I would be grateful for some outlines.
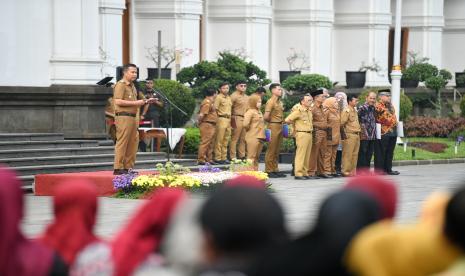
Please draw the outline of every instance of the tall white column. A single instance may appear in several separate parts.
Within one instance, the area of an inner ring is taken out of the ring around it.
[[[402,14],[402,25],[410,28],[409,37],[409,49],[419,53],[422,56],[430,58],[430,62],[440,68],[442,67],[442,33],[444,25],[444,13],[443,15],[444,0],[411,0],[407,1],[403,1]]]
[[[445,26],[443,32],[443,54],[442,67],[450,70],[455,78],[454,72],[462,72],[465,68],[465,56],[463,53],[463,46],[465,43],[465,1],[459,0],[448,0],[444,2],[444,8]]]
[[[382,72],[367,72],[366,86],[389,86],[387,71],[388,71],[388,48],[389,30],[391,23],[390,0],[335,0],[335,18],[334,41],[334,73],[335,79],[340,84],[345,85],[345,71],[357,71],[360,67],[362,63],[371,64],[375,60],[382,68]]]
[[[392,84],[391,92],[392,94],[392,102],[396,111],[397,120],[400,121],[400,84],[402,75],[400,61],[401,36],[401,24],[402,4],[402,0],[396,0],[396,7],[395,11],[396,17],[395,26],[394,49],[393,67],[391,72]]]
[[[303,72],[318,73],[332,78],[332,49],[333,43],[332,36],[332,32],[334,17],[333,0],[277,0],[274,5],[274,13],[273,24],[274,22],[273,43],[273,75],[276,79],[279,71],[285,71],[290,69],[286,59],[290,54],[292,48],[297,52],[303,53],[308,57],[309,61],[310,69]]]
[[[99,52],[99,5],[98,1],[92,0],[67,0],[65,1],[53,0],[52,8],[53,34],[53,38],[52,55],[50,60],[51,66],[51,82],[54,84],[93,84],[100,79],[101,74],[100,70],[102,62]]]
[[[270,71],[270,25],[272,13],[271,4],[271,0],[239,0],[235,1],[225,0],[211,0],[207,2],[207,29],[208,31],[205,35],[207,36],[206,55],[206,59],[216,59],[218,53],[225,50],[236,51],[241,51],[263,70]]]
[[[108,76],[115,76],[116,66],[122,65],[122,17],[125,6],[125,0],[100,0],[99,4],[100,24],[100,45],[99,51],[103,62],[101,68],[101,77]]]
[[[148,75],[146,68],[150,67],[154,68],[157,66],[151,60],[147,58],[147,48],[157,45],[157,34],[158,30],[162,30],[162,46],[172,49],[176,48],[181,49],[190,49],[193,54],[182,58],[181,67],[190,66],[198,62],[200,58],[200,17],[202,13],[202,0],[134,0],[134,16],[131,41],[132,57],[132,61],[140,67],[140,78],[144,78]],[[175,68],[173,64],[172,69],[172,77],[175,76]]]

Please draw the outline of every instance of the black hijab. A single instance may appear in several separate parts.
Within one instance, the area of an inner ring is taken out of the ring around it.
[[[295,240],[283,246],[276,247],[274,250],[270,251],[257,262],[251,269],[248,275],[260,276],[287,275],[285,276],[310,275],[347,275],[342,260],[347,246],[356,233],[364,227],[380,219],[380,207],[377,201],[364,192],[353,190],[342,190],[331,195],[324,201],[319,211],[318,217],[315,226],[310,232]]]

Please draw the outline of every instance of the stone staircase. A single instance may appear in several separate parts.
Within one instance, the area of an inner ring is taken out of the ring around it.
[[[23,183],[23,188],[27,190],[32,190],[35,175],[40,174],[111,170],[113,169],[114,149],[112,141],[105,140],[101,141],[93,140],[65,140],[63,134],[57,133],[0,133],[0,163],[15,169]],[[153,169],[156,163],[162,162],[166,162],[167,153],[159,152],[138,152],[136,162],[136,169]],[[186,166],[191,166],[195,165],[195,160],[191,159],[177,159],[171,158],[172,161]]]

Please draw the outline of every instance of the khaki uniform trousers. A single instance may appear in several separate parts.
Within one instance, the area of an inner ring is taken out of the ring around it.
[[[338,145],[327,145],[326,148],[324,158],[324,170],[325,174],[336,174],[335,162],[336,158]]]
[[[139,139],[138,126],[138,122],[136,118],[128,116],[116,116],[115,120],[116,126],[116,141],[115,150],[114,169],[130,169],[134,168],[135,161],[138,147]]]
[[[201,162],[211,161],[210,148],[213,147],[214,140],[213,140],[215,133],[216,126],[212,124],[207,122],[202,122],[199,127],[200,131],[200,137],[201,139],[198,151],[198,161]]]
[[[214,154],[214,159],[217,160],[226,160],[227,158],[227,151],[228,141],[231,134],[230,118],[219,117],[217,121],[216,130],[216,140]]]
[[[268,146],[265,157],[265,172],[278,172],[278,162],[281,144],[283,139],[282,134],[282,124],[276,123],[269,123],[268,127],[271,131],[271,140],[268,144]]]
[[[107,136],[111,138],[116,145],[116,127],[114,123],[116,121],[112,118],[107,117],[106,120],[106,130]]]
[[[214,150],[216,143],[216,127],[215,125],[215,129],[214,136],[213,134],[212,140],[206,154],[206,159],[209,163],[210,162],[212,161],[214,156],[213,157]]]
[[[308,174],[309,176],[313,176],[316,174],[324,174],[324,156],[327,142],[326,137],[326,131],[320,130],[313,130],[316,131],[311,151],[309,163],[309,167]]]
[[[263,141],[259,139],[253,138],[246,140],[247,150],[247,159],[251,161],[253,165],[255,170],[258,170],[259,160],[260,156],[263,146]]]
[[[355,133],[346,133],[347,139],[343,140],[342,161],[342,170],[343,174],[354,174],[355,172],[357,162],[358,158],[358,154],[360,145],[360,138],[359,134]]]
[[[309,162],[311,152],[312,148],[312,133],[308,132],[296,132],[295,135],[297,150],[296,148],[295,161],[295,176],[308,176]]]
[[[246,131],[243,127],[243,125],[244,117],[237,116],[233,116],[235,119],[236,124],[236,128],[232,129],[232,133],[229,153],[230,151],[230,158],[233,159],[237,158],[241,159],[245,157],[246,155],[246,146],[245,137]],[[236,152],[237,150],[237,154],[236,156]]]

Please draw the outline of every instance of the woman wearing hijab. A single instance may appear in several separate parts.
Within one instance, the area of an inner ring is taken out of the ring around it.
[[[331,139],[328,139],[327,144],[326,151],[324,157],[324,166],[325,174],[335,176],[333,177],[339,176],[336,171],[335,165],[337,150],[341,141],[340,138],[340,126],[341,128],[340,119],[340,115],[339,104],[335,97],[330,97],[323,102],[323,106],[326,111],[328,118],[328,124],[331,129]]]
[[[350,271],[357,275],[409,275],[413,276],[430,275],[441,272],[457,261],[465,248],[463,236],[465,229],[465,189],[454,195],[444,211],[444,199],[432,198],[425,204],[430,205],[422,209],[428,211],[427,215],[423,214],[418,223],[409,225],[396,225],[389,221],[383,221],[370,226],[360,232],[354,239],[348,249],[345,260]],[[432,224],[440,221],[445,210],[445,219],[443,224]],[[461,207],[456,205],[459,201],[463,201]],[[431,210],[436,206],[439,210]]]
[[[340,132],[341,137],[341,140],[338,146],[336,156],[335,162],[335,166],[337,173],[338,176],[342,176],[342,172],[341,174],[342,168],[342,140],[346,138],[344,134]],[[338,103],[339,109],[340,113],[341,112],[348,106],[347,99],[347,95],[343,92],[337,92],[334,97],[335,97]]]
[[[49,225],[40,240],[43,244],[53,249],[59,253],[68,265],[72,265],[78,253],[91,243],[98,241],[98,239],[93,233],[93,229],[96,220],[97,206],[97,192],[94,186],[89,182],[85,180],[77,180],[62,183],[54,192],[54,209],[55,219],[53,223]]]
[[[284,213],[278,202],[262,187],[253,185],[248,186],[247,182],[243,182],[239,179],[213,194],[204,204],[200,213],[200,222],[205,242],[203,254],[207,264],[206,268],[197,275],[245,275],[251,263],[255,261],[257,257],[266,252],[269,248],[286,242],[288,237],[285,225]]]
[[[181,201],[187,197],[185,193],[182,189],[163,188],[156,191],[152,198],[141,207],[134,217],[132,217],[125,228],[115,237],[112,247],[112,256],[115,267],[114,272],[114,276],[122,276],[140,274],[158,275],[156,269],[163,265],[163,259],[159,253],[160,244],[168,224],[175,210]]]
[[[21,188],[21,184],[15,173],[11,170],[5,167],[0,167],[0,264],[0,275],[5,276],[33,276],[56,275],[67,275],[67,268],[61,258],[50,249],[36,242],[26,239],[20,229],[20,223],[23,216],[23,194]]]
[[[248,100],[248,108],[244,116],[243,126],[246,130],[245,138],[247,149],[247,159],[252,162],[255,170],[258,170],[259,159],[262,149],[265,138],[265,124],[264,120],[263,115],[260,110],[261,104],[261,97],[257,95],[251,95]]]
[[[321,205],[315,225],[310,232],[295,240],[283,246],[270,250],[252,267],[251,272],[247,275],[254,276],[279,276],[283,275],[290,276],[313,275],[348,275],[343,265],[343,254],[352,237],[362,228],[380,219],[380,204],[372,197],[366,193],[354,190],[343,190],[330,195]]]

